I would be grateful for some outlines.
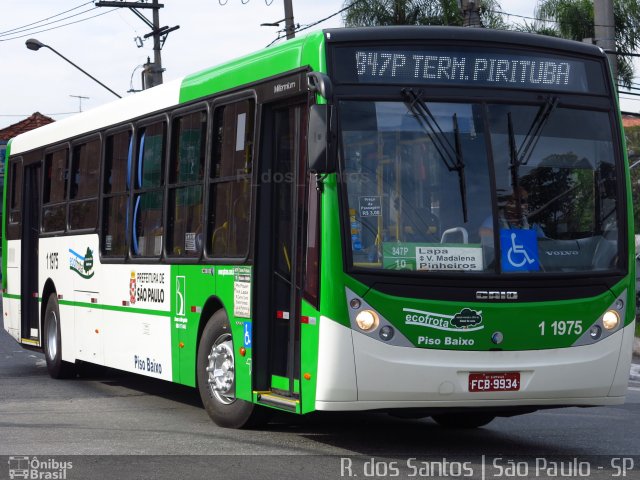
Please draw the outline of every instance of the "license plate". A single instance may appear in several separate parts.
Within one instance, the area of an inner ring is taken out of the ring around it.
[[[516,391],[520,390],[520,372],[477,372],[469,374],[469,392]]]

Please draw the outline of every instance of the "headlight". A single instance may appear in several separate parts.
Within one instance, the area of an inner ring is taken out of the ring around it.
[[[357,315],[355,319],[357,324],[360,329],[367,332],[375,330],[379,324],[379,317],[374,311],[370,310],[361,310]]]
[[[619,314],[614,310],[608,310],[603,316],[603,325],[606,330],[611,330],[615,329],[618,325],[620,320]]]

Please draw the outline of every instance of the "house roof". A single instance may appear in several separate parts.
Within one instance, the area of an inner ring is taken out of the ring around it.
[[[54,122],[55,120],[36,111],[34,114],[23,120],[0,130],[0,141],[6,141],[18,135],[34,129]]]
[[[636,115],[628,114],[623,114],[622,117],[623,128],[630,127],[640,126],[640,116]]]

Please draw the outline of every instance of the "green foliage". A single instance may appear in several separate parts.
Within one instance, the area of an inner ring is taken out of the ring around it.
[[[536,10],[536,17],[542,20],[528,24],[518,29],[534,33],[557,36],[574,40],[581,41],[585,38],[595,38],[594,15],[594,4],[592,0],[539,0]],[[632,53],[640,47],[640,3],[636,0],[614,0],[615,40],[617,52]],[[629,88],[633,77],[633,67],[632,58],[619,53],[617,57],[618,81]]]
[[[441,25],[462,26],[463,19],[456,0],[345,0],[344,7],[352,6],[345,13],[343,18],[345,25],[349,27],[364,26],[419,25]],[[497,0],[480,0],[480,12],[483,25],[490,28],[507,28],[502,16],[499,12],[500,6]]]
[[[558,22],[556,27],[561,37],[581,41],[583,38],[594,37],[594,12],[593,1],[589,0],[542,0],[538,5],[536,9],[536,17],[547,20]]]
[[[640,126],[625,127],[625,135],[626,139],[629,164],[631,165],[640,160]],[[631,170],[631,183],[633,203],[635,230],[635,234],[640,234],[640,165]]]

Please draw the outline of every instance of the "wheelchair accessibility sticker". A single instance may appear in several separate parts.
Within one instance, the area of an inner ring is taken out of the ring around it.
[[[253,347],[252,346],[252,323],[250,322],[244,322],[244,331],[243,340],[244,347],[249,348]]]
[[[537,235],[535,230],[507,229],[500,229],[501,258],[502,270],[506,272],[531,271],[538,271],[540,267],[537,242]]]

